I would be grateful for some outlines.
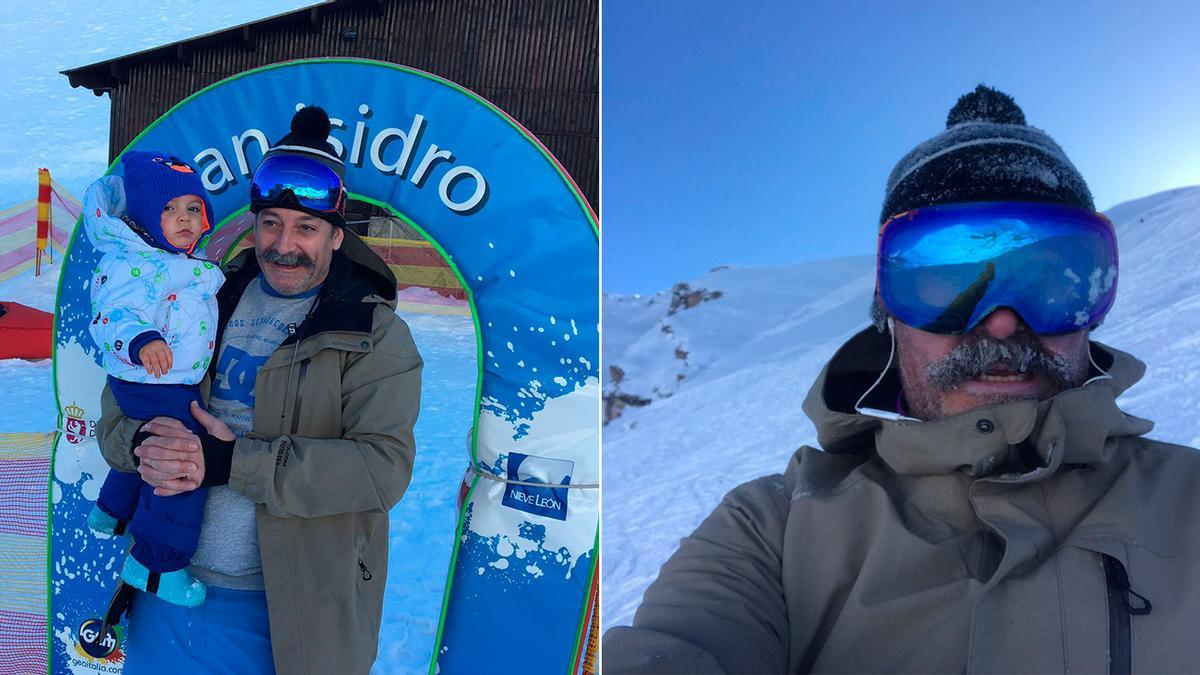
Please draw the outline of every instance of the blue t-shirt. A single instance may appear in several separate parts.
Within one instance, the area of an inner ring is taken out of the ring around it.
[[[217,366],[212,385],[208,409],[215,416],[225,422],[239,438],[252,429],[254,414],[254,388],[258,372],[280,345],[303,321],[312,306],[320,287],[296,296],[283,296],[274,291],[261,275],[249,284],[225,327],[217,358]],[[263,589],[254,502],[224,485],[210,488],[197,550],[192,559],[191,572],[203,582],[220,587],[243,589]]]

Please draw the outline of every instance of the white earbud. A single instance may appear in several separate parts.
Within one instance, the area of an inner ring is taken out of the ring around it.
[[[886,375],[895,357],[895,340],[893,319],[889,314],[887,321],[891,345],[888,361],[877,379],[862,395],[855,404],[855,410],[860,414],[895,421],[906,421],[919,422],[923,420],[903,415],[893,411],[887,411],[862,406],[863,402],[867,397],[878,385]]]
[[[1085,386],[1093,382],[1107,380],[1111,380],[1112,376],[1097,364],[1092,355],[1090,345],[1089,343],[1086,347],[1088,354],[1090,363],[1100,374],[1089,379],[1080,386]]]

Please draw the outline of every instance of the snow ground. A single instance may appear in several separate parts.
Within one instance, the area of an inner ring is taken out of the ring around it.
[[[603,628],[629,624],[645,590],[662,564],[730,489],[754,477],[780,472],[797,446],[815,443],[815,429],[799,407],[818,373],[842,342],[867,324],[867,311],[874,286],[872,255],[775,268],[719,268],[676,289],[651,296],[605,296],[603,305],[605,393],[652,401],[643,407],[630,406],[604,428]],[[1118,205],[1109,211],[1119,233],[1121,269],[1116,303],[1105,324],[1093,332],[1094,339],[1133,354],[1147,364],[1146,377],[1120,398],[1124,411],[1156,421],[1151,438],[1200,447],[1200,366],[1200,266],[1195,265],[1195,252],[1200,249],[1200,186],[1168,191]],[[683,300],[696,292],[695,305],[685,310]]]
[[[408,323],[425,362],[421,413],[415,430],[418,453],[413,478],[405,497],[390,513],[389,568],[378,657],[372,673],[378,675],[427,671],[431,657],[457,519],[455,500],[468,456],[464,438],[472,419],[477,368],[475,336],[471,317],[401,314]],[[0,433],[52,430],[57,423],[51,361],[0,360]],[[36,279],[31,270],[0,285],[0,301],[9,300],[53,312],[58,270],[52,266]]]
[[[472,421],[477,368],[475,357],[476,341],[471,317],[419,315],[405,315],[424,360],[422,410],[415,431],[418,451],[413,480],[404,498],[390,513],[389,571],[378,656],[373,674],[427,672],[431,658],[457,521],[456,498],[469,455],[464,440]]]

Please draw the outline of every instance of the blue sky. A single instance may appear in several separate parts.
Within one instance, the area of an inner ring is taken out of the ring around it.
[[[100,2],[73,0],[40,0],[22,4],[19,13],[6,6],[5,19],[0,24],[0,110],[4,111],[0,127],[0,211],[36,196],[38,166],[49,167],[53,177],[81,199],[86,186],[107,169],[109,96],[95,97],[89,89],[73,89],[59,71],[116,57],[313,4],[313,0],[190,1],[186,0],[117,0]]]
[[[1200,26],[1200,3],[1188,2],[767,2],[731,3],[708,0],[605,0],[602,11],[602,178],[603,288],[608,293],[652,293],[721,265],[775,265],[872,252],[886,177],[897,160],[915,145],[944,129],[946,114],[960,95],[982,82],[1012,94],[1030,122],[1055,138],[1088,181],[1099,209],[1161,190],[1200,183],[1200,52],[1194,27]]]
[[[958,96],[982,81],[1012,93],[1032,124],[1054,135],[1088,180],[1100,209],[1163,189],[1200,183],[1200,49],[1189,29],[1200,24],[1200,3],[1010,2],[750,2],[738,6],[707,0],[603,1],[602,101],[604,288],[610,292],[654,292],[723,264],[774,265],[873,251],[875,226],[887,173],[903,152],[942,129],[946,112]],[[109,98],[70,88],[60,71],[311,4],[306,0],[107,2],[47,0],[29,4],[0,27],[0,210],[35,196],[37,166],[45,166],[77,196],[107,165]]]

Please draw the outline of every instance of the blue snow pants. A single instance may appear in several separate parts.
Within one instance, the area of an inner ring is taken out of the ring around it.
[[[124,675],[205,675],[216,674],[239,675],[273,675],[274,669],[266,602],[264,591],[238,590],[209,586],[205,602],[197,607],[188,608],[168,603],[151,594],[138,592],[134,600],[128,626]]]
[[[112,470],[106,478],[97,501],[99,508],[117,520],[128,522],[127,530],[134,538],[131,556],[152,572],[165,573],[182,569],[188,565],[198,543],[208,490],[204,487],[169,497],[154,496],[152,487],[143,482],[139,474]],[[189,404],[194,399],[203,405],[198,385],[146,384],[129,382],[109,376],[108,383],[124,414],[131,418],[148,420],[160,415],[180,420],[191,431],[200,435],[204,430],[190,413]]]

